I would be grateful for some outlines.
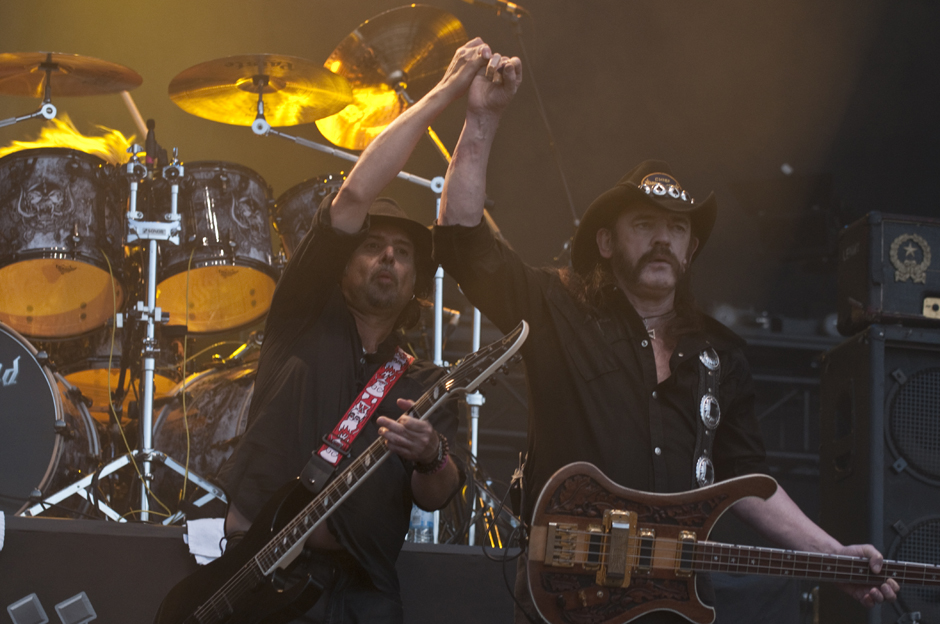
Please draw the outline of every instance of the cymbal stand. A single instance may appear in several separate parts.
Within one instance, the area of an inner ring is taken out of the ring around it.
[[[116,315],[117,327],[122,327],[126,316],[146,325],[146,336],[143,342],[142,357],[142,388],[139,449],[131,451],[105,465],[101,469],[52,495],[26,510],[23,515],[37,515],[45,509],[45,505],[57,503],[72,495],[79,495],[97,506],[99,510],[112,520],[125,521],[117,512],[93,495],[89,490],[94,481],[111,474],[130,463],[140,462],[140,520],[145,522],[150,519],[150,484],[153,480],[152,463],[157,462],[171,469],[204,490],[206,494],[194,502],[194,506],[201,507],[214,498],[228,502],[222,490],[164,453],[153,448],[152,434],[153,414],[153,382],[157,349],[154,332],[155,324],[169,321],[168,317],[156,306],[157,264],[158,240],[179,244],[180,218],[177,207],[179,184],[185,169],[178,159],[176,149],[172,162],[163,169],[163,175],[171,184],[171,212],[164,216],[164,221],[143,221],[144,215],[136,209],[139,183],[148,175],[147,167],[136,155],[142,150],[136,143],[129,151],[133,156],[126,166],[126,175],[130,182],[127,243],[143,240],[148,241],[146,292],[147,302],[139,301],[129,313]],[[171,524],[184,518],[183,512],[177,511],[164,520],[163,524]]]
[[[54,119],[57,114],[57,109],[51,102],[51,72],[59,68],[58,64],[51,62],[51,52],[47,58],[48,60],[40,64],[39,68],[45,72],[44,91],[43,100],[39,110],[27,115],[0,120],[0,128],[13,125],[19,122],[39,117],[43,117],[48,120]]]

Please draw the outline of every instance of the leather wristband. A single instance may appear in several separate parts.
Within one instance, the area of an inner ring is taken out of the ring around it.
[[[432,461],[427,463],[419,462],[415,462],[415,470],[421,474],[433,474],[441,470],[447,464],[449,453],[449,445],[445,436],[438,432],[439,444],[437,457]]]

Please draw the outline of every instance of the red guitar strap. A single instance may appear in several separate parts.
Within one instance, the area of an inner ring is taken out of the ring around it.
[[[361,393],[357,397],[331,433],[324,437],[324,443],[316,453],[334,467],[339,464],[343,456],[348,456],[351,445],[389,391],[406,371],[415,358],[408,354],[398,347],[394,356],[376,371]]]

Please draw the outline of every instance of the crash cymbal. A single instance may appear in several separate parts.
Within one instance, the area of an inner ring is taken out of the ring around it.
[[[402,87],[413,101],[418,100],[432,88],[444,73],[457,49],[469,39],[458,18],[442,10],[424,5],[411,5],[387,11],[363,23],[340,43],[323,66],[350,81],[354,101],[339,113],[316,122],[321,133],[333,144],[350,149],[362,150],[390,123],[403,111],[407,104],[395,90]]]
[[[258,94],[263,92],[266,119],[273,126],[289,126],[307,123],[340,111],[353,99],[347,80],[319,65],[298,57],[268,54],[256,54],[221,58],[188,68],[172,79],[169,88],[170,98],[185,111],[197,116],[228,124],[250,126],[256,117]]]
[[[70,96],[101,95],[131,90],[142,84],[142,77],[134,71],[121,65],[91,57],[69,54],[45,52],[0,53],[0,94],[37,97],[43,97],[48,68],[52,96]]]

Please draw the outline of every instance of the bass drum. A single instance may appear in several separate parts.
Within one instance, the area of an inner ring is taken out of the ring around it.
[[[102,326],[124,303],[123,264],[124,204],[126,200],[126,182],[115,173],[116,169],[95,156],[74,150],[61,148],[41,148],[14,152],[0,159],[0,321],[26,336],[55,338],[80,335]]]
[[[311,226],[314,215],[323,199],[328,195],[339,190],[346,178],[344,173],[322,175],[309,179],[287,190],[275,202],[272,214],[273,222],[287,257],[290,258]]]
[[[170,314],[169,325],[186,326],[190,333],[222,332],[250,324],[260,319],[269,309],[278,275],[275,267],[269,221],[270,188],[260,176],[249,168],[230,163],[206,161],[187,163],[179,189],[178,210],[181,217],[180,245],[165,245],[160,248],[160,265],[157,290],[157,305]],[[150,218],[160,218],[170,210],[170,184],[160,179],[146,190],[142,207]]]
[[[189,470],[210,481],[216,482],[222,465],[232,453],[247,425],[248,411],[255,382],[257,363],[253,362],[232,368],[207,370],[190,376],[178,387],[171,400],[154,416],[153,447],[183,465],[188,464]],[[184,484],[184,477],[169,469],[156,471],[153,491],[163,503],[171,507],[180,500]],[[191,483],[186,486],[187,495],[194,492],[196,488]],[[183,409],[184,397],[186,419]]]
[[[18,515],[30,505],[28,498],[35,488],[46,497],[94,471],[102,459],[102,450],[96,425],[75,389],[59,375],[51,371],[35,348],[14,330],[0,323],[0,512]],[[80,498],[72,497],[50,510],[49,515],[70,515],[67,510],[88,507]]]

